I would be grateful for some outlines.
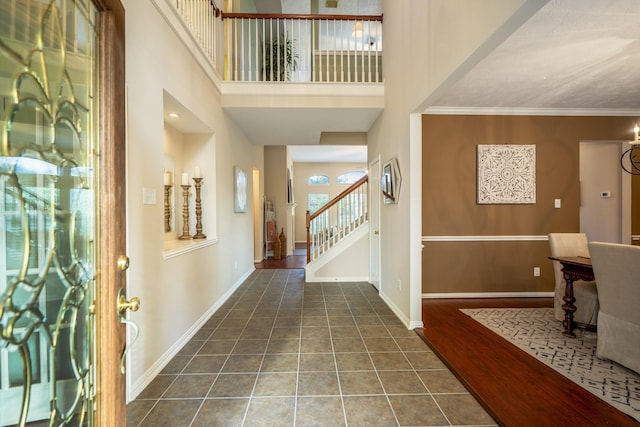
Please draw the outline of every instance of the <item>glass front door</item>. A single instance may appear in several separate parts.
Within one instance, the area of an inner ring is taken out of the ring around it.
[[[96,32],[97,12],[90,0],[1,0],[0,5],[0,426],[19,425],[39,421],[44,425],[92,425],[95,386],[93,363],[95,359],[94,332],[94,309],[98,231],[96,197],[99,168],[96,158],[98,127],[97,95]]]

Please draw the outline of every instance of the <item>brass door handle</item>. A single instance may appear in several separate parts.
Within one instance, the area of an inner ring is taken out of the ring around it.
[[[138,297],[134,297],[127,301],[123,292],[119,296],[118,306],[118,310],[121,314],[128,310],[135,312],[140,308],[140,301]]]
[[[133,297],[128,302],[125,295],[125,291],[122,287],[119,291],[117,307],[118,311],[118,315],[120,323],[133,327],[133,332],[129,341],[125,346],[125,348],[121,356],[120,365],[120,371],[123,376],[125,373],[125,364],[126,356],[139,335],[139,329],[136,323],[130,320],[126,319],[125,314],[127,310],[134,312],[140,308],[140,301],[138,297]]]

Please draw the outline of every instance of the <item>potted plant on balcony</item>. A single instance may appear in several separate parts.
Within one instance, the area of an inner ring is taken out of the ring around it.
[[[299,57],[295,47],[295,40],[286,37],[265,42],[264,48],[265,52],[265,63],[262,71],[266,81],[283,81],[291,79],[291,72],[297,70]]]

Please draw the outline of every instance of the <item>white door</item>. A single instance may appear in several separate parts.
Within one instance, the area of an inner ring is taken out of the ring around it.
[[[380,157],[369,164],[369,199],[370,203],[369,210],[370,240],[370,282],[376,289],[380,290],[380,200]]]
[[[589,241],[599,241],[617,243],[622,243],[623,217],[623,205],[624,197],[622,181],[623,173],[620,164],[621,142],[591,141],[580,143],[580,183],[581,187],[580,220],[580,231],[586,233]]]

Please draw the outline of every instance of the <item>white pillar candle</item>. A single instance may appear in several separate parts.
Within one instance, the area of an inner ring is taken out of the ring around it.
[[[165,171],[164,174],[164,185],[172,185],[171,172],[169,171]]]
[[[202,174],[201,169],[199,166],[196,166],[195,169],[194,177],[197,178],[202,178]]]
[[[181,178],[182,185],[189,185],[189,178],[188,173],[184,172],[182,174],[182,180]]]

